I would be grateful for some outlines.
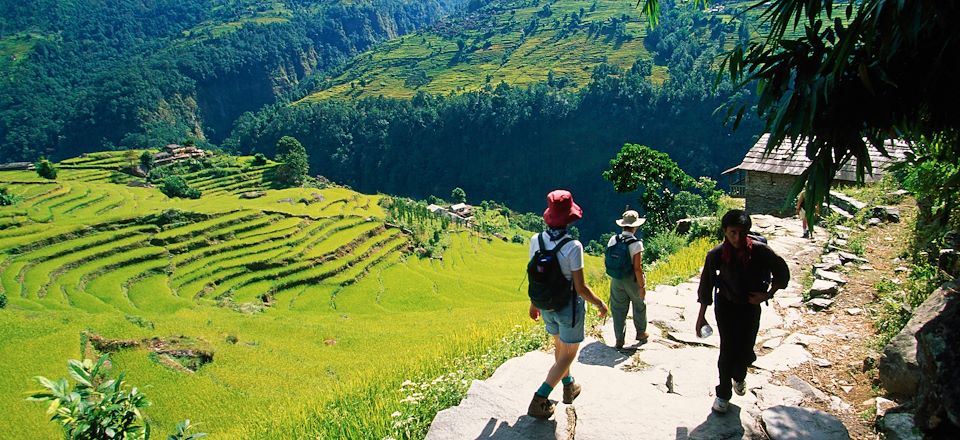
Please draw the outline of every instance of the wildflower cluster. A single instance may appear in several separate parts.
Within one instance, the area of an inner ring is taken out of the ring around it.
[[[484,351],[465,355],[463,358],[449,361],[437,368],[444,373],[415,380],[405,380],[400,387],[400,392],[404,397],[399,400],[400,408],[390,415],[393,421],[391,435],[383,440],[423,438],[438,411],[457,405],[466,394],[472,381],[485,379],[507,360],[543,346],[547,342],[541,327],[526,328],[517,325],[512,332],[491,344]]]

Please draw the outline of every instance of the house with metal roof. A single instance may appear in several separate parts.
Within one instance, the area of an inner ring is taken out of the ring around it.
[[[746,210],[751,213],[785,214],[793,215],[793,201],[788,198],[797,178],[812,162],[806,155],[806,142],[793,142],[788,138],[778,147],[768,152],[766,150],[770,135],[765,133],[748,152],[740,164],[723,172],[731,180],[731,192],[734,196],[745,198]],[[865,182],[878,182],[892,165],[903,161],[910,149],[906,142],[899,140],[888,140],[883,144],[889,156],[884,155],[871,146],[869,150],[873,172],[864,177]],[[856,158],[852,158],[835,174],[833,185],[851,184],[856,182]]]

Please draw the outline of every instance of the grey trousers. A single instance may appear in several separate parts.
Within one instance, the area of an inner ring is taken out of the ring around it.
[[[613,318],[614,332],[617,339],[617,343],[624,343],[625,339],[625,328],[627,315],[629,307],[632,303],[633,321],[637,336],[645,332],[647,327],[646,308],[645,301],[639,297],[639,287],[637,282],[634,278],[622,279],[618,279],[612,278],[610,286],[610,312]]]

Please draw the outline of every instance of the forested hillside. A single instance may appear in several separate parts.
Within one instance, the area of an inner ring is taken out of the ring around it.
[[[226,146],[245,152],[263,152],[269,155],[280,136],[291,135],[301,140],[310,152],[312,171],[360,189],[420,197],[448,195],[453,187],[463,187],[472,202],[494,198],[522,211],[541,211],[544,194],[554,187],[570,187],[588,212],[579,228],[591,238],[608,229],[627,203],[635,203],[636,196],[617,196],[599,174],[625,142],[644,144],[665,152],[691,175],[718,177],[723,170],[738,163],[761,129],[749,116],[735,133],[713,112],[728,99],[751,99],[750,89],[736,89],[726,82],[714,87],[716,55],[746,30],[728,13],[667,5],[659,27],[648,31],[645,17],[621,2],[564,0],[546,2],[505,0],[493,2],[468,17],[507,24],[537,2],[539,10],[567,11],[547,20],[541,18],[535,35],[552,35],[528,57],[515,49],[502,70],[501,81],[486,82],[484,77],[466,76],[476,87],[446,89],[432,82],[411,88],[398,78],[451,55],[440,55],[417,62],[400,60],[400,53],[419,41],[445,41],[434,47],[450,47],[462,35],[474,35],[482,28],[474,20],[461,18],[403,38],[406,43],[391,42],[354,60],[350,71],[358,77],[353,83],[353,94],[331,81],[316,95],[292,105],[278,105],[240,118]],[[441,77],[455,71],[484,68],[483,43],[470,37],[456,64],[426,75]],[[550,59],[571,60],[578,56],[551,48],[581,42],[615,56],[584,55],[580,70],[550,70]],[[411,99],[376,96],[366,90],[394,90],[386,95],[403,96],[408,90],[417,90]],[[582,24],[571,29],[568,17],[584,8]],[[591,9],[604,17],[590,24]],[[612,7],[630,14],[610,15]],[[538,56],[552,50],[558,58]],[[453,25],[468,28],[462,34]],[[544,80],[530,81],[541,73]]]
[[[406,33],[433,22],[461,6],[463,0],[368,0],[345,2],[326,0],[278,0],[265,2],[250,0],[150,0],[146,1],[44,0],[29,2],[1,0],[0,11],[0,161],[33,160],[41,154],[59,159],[83,152],[114,148],[147,148],[190,138],[217,143],[228,134],[234,119],[244,111],[256,110],[290,93],[305,76],[339,64],[376,43]]]

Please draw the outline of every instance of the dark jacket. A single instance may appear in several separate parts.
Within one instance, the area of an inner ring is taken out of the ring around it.
[[[703,270],[698,291],[698,303],[712,305],[714,288],[719,288],[719,294],[731,302],[739,304],[747,303],[749,292],[768,292],[771,285],[781,290],[787,286],[790,276],[789,269],[784,259],[778,255],[767,245],[758,241],[752,241],[751,257],[745,265],[736,258],[731,258],[729,262],[722,262],[722,244],[709,251],[705,259]]]

